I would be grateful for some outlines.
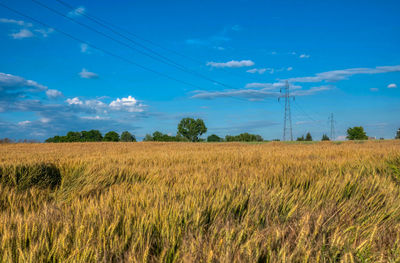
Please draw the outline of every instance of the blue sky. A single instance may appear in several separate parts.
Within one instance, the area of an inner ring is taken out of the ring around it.
[[[396,1],[217,1],[103,1],[73,0],[67,2],[73,10],[55,1],[44,0],[26,1],[0,0],[2,4],[36,20],[16,14],[0,5],[0,137],[40,139],[73,131],[98,129],[103,132],[128,130],[139,138],[157,130],[175,135],[178,121],[184,117],[203,118],[208,128],[207,136],[213,133],[222,136],[248,132],[260,134],[266,139],[282,138],[283,118],[283,100],[278,101],[280,90],[286,80],[291,84],[293,133],[296,138],[309,131],[318,140],[324,132],[329,134],[328,115],[334,114],[336,136],[342,139],[348,127],[362,125],[369,136],[393,138],[400,125],[400,30],[400,3]],[[120,27],[112,32],[89,19],[88,15]],[[96,30],[92,31],[81,24]]]

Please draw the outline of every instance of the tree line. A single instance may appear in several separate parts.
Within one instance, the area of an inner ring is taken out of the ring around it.
[[[146,134],[143,141],[177,142],[200,142],[204,141],[211,142],[261,142],[265,140],[260,135],[247,133],[242,133],[238,135],[226,135],[225,138],[219,136],[215,134],[211,134],[207,139],[199,138],[208,131],[203,119],[183,118],[178,125],[176,135],[165,134],[159,131],[156,131],[151,134]],[[108,142],[136,142],[136,137],[127,131],[122,132],[121,135],[114,131],[107,132],[103,137],[102,133],[98,130],[91,130],[78,132],[70,131],[64,136],[56,136],[46,139],[45,142],[50,143],[73,142],[99,142],[103,141]],[[357,127],[348,128],[346,138],[349,140],[368,140],[368,137],[362,126],[355,126]],[[309,131],[305,136],[298,137],[296,141],[313,141],[313,137]],[[15,141],[6,138],[0,139],[0,143],[14,143]],[[332,139],[325,134],[324,133],[320,141],[328,141]],[[400,139],[400,129],[398,129],[396,133],[395,139]],[[17,142],[38,142],[31,140],[21,140]],[[279,139],[275,139],[274,141],[279,141]]]
[[[136,142],[136,137],[127,131],[122,132],[120,136],[117,132],[113,131],[108,132],[103,136],[99,130],[92,130],[88,131],[75,132],[71,131],[64,136],[56,136],[46,139],[45,142],[50,143],[74,142],[99,142],[103,141],[110,142],[116,142],[120,141],[125,142]]]

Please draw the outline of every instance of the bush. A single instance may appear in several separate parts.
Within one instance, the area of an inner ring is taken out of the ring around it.
[[[207,137],[207,142],[221,142],[224,140],[218,136],[214,134],[211,135]]]
[[[240,141],[250,142],[257,141],[263,141],[263,138],[259,135],[251,134],[247,133],[243,133],[236,136],[232,136],[228,135],[225,137],[225,139],[227,142]]]

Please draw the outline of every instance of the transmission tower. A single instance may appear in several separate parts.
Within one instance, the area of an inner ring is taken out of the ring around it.
[[[284,90],[284,94],[280,97],[284,97],[285,99],[285,109],[284,120],[283,137],[283,141],[285,141],[289,139],[288,136],[290,136],[290,141],[293,141],[292,126],[291,112],[290,103],[290,87],[288,81],[286,81]],[[281,92],[282,94],[282,89]]]
[[[331,140],[335,140],[335,131],[334,122],[335,124],[333,114],[332,112],[328,119],[330,124],[330,138]]]

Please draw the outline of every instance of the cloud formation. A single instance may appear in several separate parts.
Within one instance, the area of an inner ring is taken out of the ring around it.
[[[306,54],[302,54],[298,57],[301,58],[310,58],[310,55]]]
[[[254,74],[256,73],[260,74],[264,74],[267,70],[271,70],[268,68],[269,69],[265,68],[255,68],[251,69],[246,71],[246,72]]]
[[[26,29],[23,29],[19,30],[19,31],[15,33],[11,33],[10,36],[14,39],[21,39],[33,37],[34,35],[30,30]]]
[[[68,15],[70,17],[77,17],[81,16],[86,13],[86,8],[82,6],[81,6],[77,8],[76,9],[69,12]]]
[[[397,85],[394,83],[392,83],[388,85],[387,88],[397,88]]]
[[[372,68],[353,68],[341,70],[337,70],[324,72],[315,74],[315,76],[303,77],[291,78],[287,80],[290,82],[308,83],[315,82],[334,82],[346,79],[354,75],[365,74],[376,74],[394,72],[400,72],[400,64],[395,66],[383,66]]]
[[[9,19],[5,18],[0,18],[0,23],[8,24],[12,24],[24,27],[32,27],[33,25],[32,23],[28,23],[24,21],[20,20]]]
[[[87,71],[84,67],[81,72],[78,74],[82,77],[80,78],[91,79],[97,79],[99,77],[98,74],[91,72]]]
[[[32,23],[26,22],[22,20],[18,20],[5,18],[0,18],[0,23],[13,25],[17,27],[19,29],[14,30],[14,32],[9,34],[10,37],[14,39],[22,39],[31,38],[36,36],[40,36],[44,38],[48,37],[49,34],[54,32],[54,29],[50,28],[46,29],[47,28],[39,28],[35,27]]]
[[[231,60],[232,61],[224,62],[209,62],[205,65],[217,68],[233,68],[246,67],[253,66],[255,63],[253,61],[249,60],[243,60],[239,61]]]
[[[54,89],[48,89],[46,92],[47,97],[51,99],[55,99],[59,97],[62,97],[63,96],[62,92],[59,91]]]

